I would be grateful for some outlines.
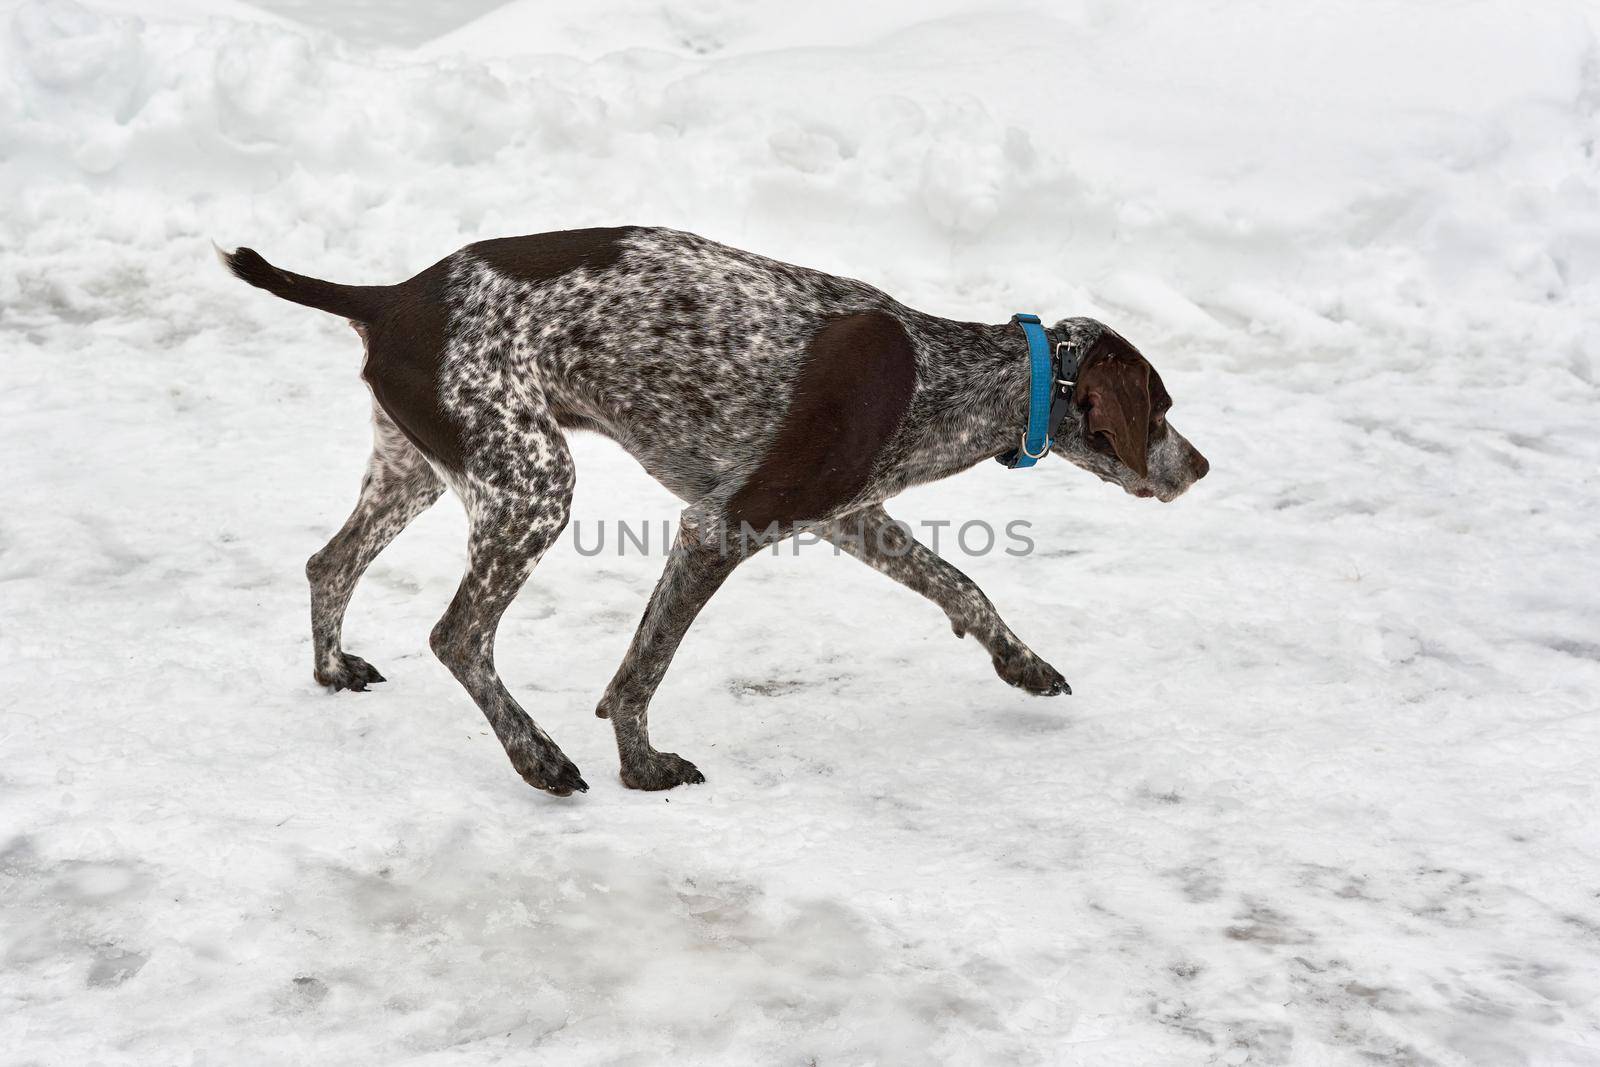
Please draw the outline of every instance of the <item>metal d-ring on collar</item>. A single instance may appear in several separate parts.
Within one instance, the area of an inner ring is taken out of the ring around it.
[[[1039,459],[1048,454],[1053,444],[1052,440],[1047,439],[1039,453],[1035,454],[1027,450],[1027,434],[1025,430],[1020,438],[1018,448],[1022,458],[1033,461],[1025,464],[1020,462],[1011,464],[1012,467],[1030,466]]]
[[[1032,314],[1018,313],[1012,319],[1023,328],[1028,341],[1030,365],[1030,400],[1027,426],[1020,436],[1018,447],[996,456],[996,460],[1011,469],[1031,467],[1049,452],[1055,435],[1066,415],[1071,402],[1078,366],[1069,342],[1059,340],[1054,347],[1053,359],[1048,337],[1038,317]]]

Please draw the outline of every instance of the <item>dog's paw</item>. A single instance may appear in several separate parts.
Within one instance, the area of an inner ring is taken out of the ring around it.
[[[528,784],[559,797],[569,796],[574,792],[587,792],[589,788],[575,764],[558,749],[551,746],[540,748],[519,746],[508,751],[513,767]]]
[[[1025,649],[1017,653],[1003,657],[995,656],[992,662],[999,677],[1007,683],[1037,695],[1049,696],[1072,693],[1070,686],[1062,675],[1035,653]]]
[[[360,658],[343,652],[337,652],[332,662],[314,672],[318,683],[336,692],[341,690],[366,691],[369,684],[387,681],[376,668]]]
[[[633,766],[624,765],[621,772],[621,779],[628,788],[649,791],[657,791],[669,789],[681,784],[702,784],[705,780],[703,774],[689,761],[673,753],[667,752],[652,752],[646,760]]]

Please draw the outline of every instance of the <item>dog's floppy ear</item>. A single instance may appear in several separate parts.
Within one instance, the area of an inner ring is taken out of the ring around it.
[[[1142,478],[1148,476],[1148,441],[1152,402],[1150,386],[1151,367],[1141,358],[1120,358],[1104,354],[1099,359],[1091,358],[1080,372],[1074,398],[1085,415],[1085,436],[1092,440],[1096,434],[1105,433],[1118,459]]]

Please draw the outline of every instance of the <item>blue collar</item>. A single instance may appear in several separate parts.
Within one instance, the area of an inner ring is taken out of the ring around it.
[[[1031,467],[1048,453],[1054,442],[1054,437],[1069,409],[1077,375],[1078,360],[1065,340],[1057,344],[1053,358],[1049,338],[1038,316],[1019,312],[1011,320],[1021,326],[1027,338],[1030,364],[1030,389],[1028,423],[1017,448],[1010,449],[996,457],[997,461],[1011,469]]]

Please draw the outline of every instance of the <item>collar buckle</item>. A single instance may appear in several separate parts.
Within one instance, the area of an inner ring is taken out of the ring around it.
[[[1056,384],[1069,388],[1076,387],[1077,362],[1074,358],[1069,366],[1067,360],[1071,355],[1072,346],[1068,341],[1062,340],[1056,343],[1054,351],[1055,364],[1061,376],[1056,379]],[[1064,349],[1069,354],[1065,357],[1062,355]],[[1072,377],[1066,377],[1069,373]]]

